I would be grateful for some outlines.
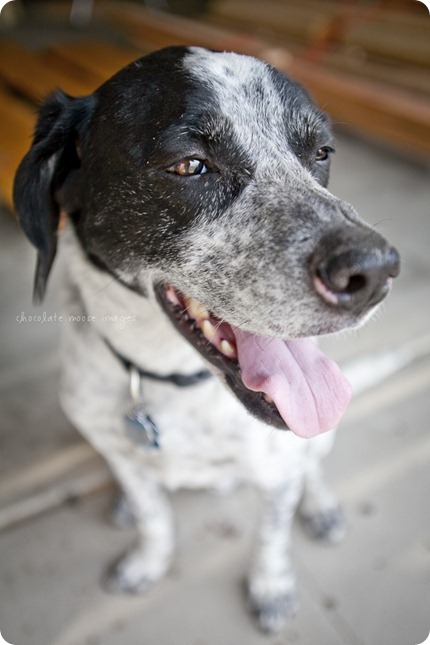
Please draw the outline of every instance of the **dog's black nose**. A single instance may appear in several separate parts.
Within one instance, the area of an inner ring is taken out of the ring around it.
[[[339,232],[325,238],[314,255],[311,264],[311,270],[314,287],[317,292],[327,303],[344,309],[356,314],[363,313],[371,307],[379,303],[387,294],[390,288],[391,280],[399,274],[400,268],[400,258],[396,249],[388,245],[383,237],[372,231],[360,231],[354,235],[350,235],[345,240]]]

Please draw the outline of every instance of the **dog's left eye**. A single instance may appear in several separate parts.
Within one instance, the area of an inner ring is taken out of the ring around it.
[[[329,158],[329,154],[335,152],[334,148],[330,146],[326,146],[319,148],[315,156],[315,160],[319,162],[324,161],[325,161]]]
[[[203,160],[195,158],[187,158],[189,159],[184,159],[169,168],[168,167],[168,171],[182,176],[190,176],[201,175],[209,172],[208,168]]]

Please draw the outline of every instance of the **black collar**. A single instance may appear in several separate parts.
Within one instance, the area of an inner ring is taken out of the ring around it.
[[[138,366],[130,360],[122,355],[111,345],[107,339],[103,340],[112,353],[124,367],[128,372],[132,369],[137,371],[141,378],[172,384],[178,387],[190,387],[207,380],[214,375],[209,370],[205,369],[200,370],[191,374],[172,373],[170,374],[164,375],[143,369]]]

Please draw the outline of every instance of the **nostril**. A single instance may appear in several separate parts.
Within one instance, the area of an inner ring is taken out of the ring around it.
[[[352,294],[365,288],[367,283],[366,276],[358,274],[350,276],[348,283],[345,289],[344,289],[347,293]]]
[[[317,271],[317,275],[329,289],[331,289],[336,292],[346,294],[353,294],[365,288],[367,283],[367,276],[363,273],[355,272],[346,267],[332,266],[330,263],[328,266],[319,268]],[[334,264],[338,264],[337,260]]]

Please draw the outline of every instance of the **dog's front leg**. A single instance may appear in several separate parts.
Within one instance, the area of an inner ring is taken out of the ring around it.
[[[346,522],[341,508],[336,498],[331,491],[325,479],[321,461],[330,452],[336,432],[332,431],[316,437],[308,443],[304,464],[305,476],[304,491],[299,510],[302,521],[308,533],[312,538],[333,544],[340,542],[346,533]]]
[[[251,609],[257,620],[261,630],[265,632],[277,632],[291,619],[295,611],[297,603],[296,599],[295,578],[289,554],[291,526],[294,515],[302,492],[303,480],[301,473],[297,472],[282,487],[269,491],[264,491],[264,504],[263,515],[259,532],[257,545],[248,581],[248,592]]]
[[[128,457],[124,461],[122,457],[109,455],[108,460],[127,498],[139,533],[137,546],[128,552],[111,567],[105,579],[105,586],[110,592],[142,593],[165,574],[170,565],[174,546],[174,540],[172,514],[169,501],[165,492],[158,484],[143,477],[138,469],[139,464],[131,465]]]

